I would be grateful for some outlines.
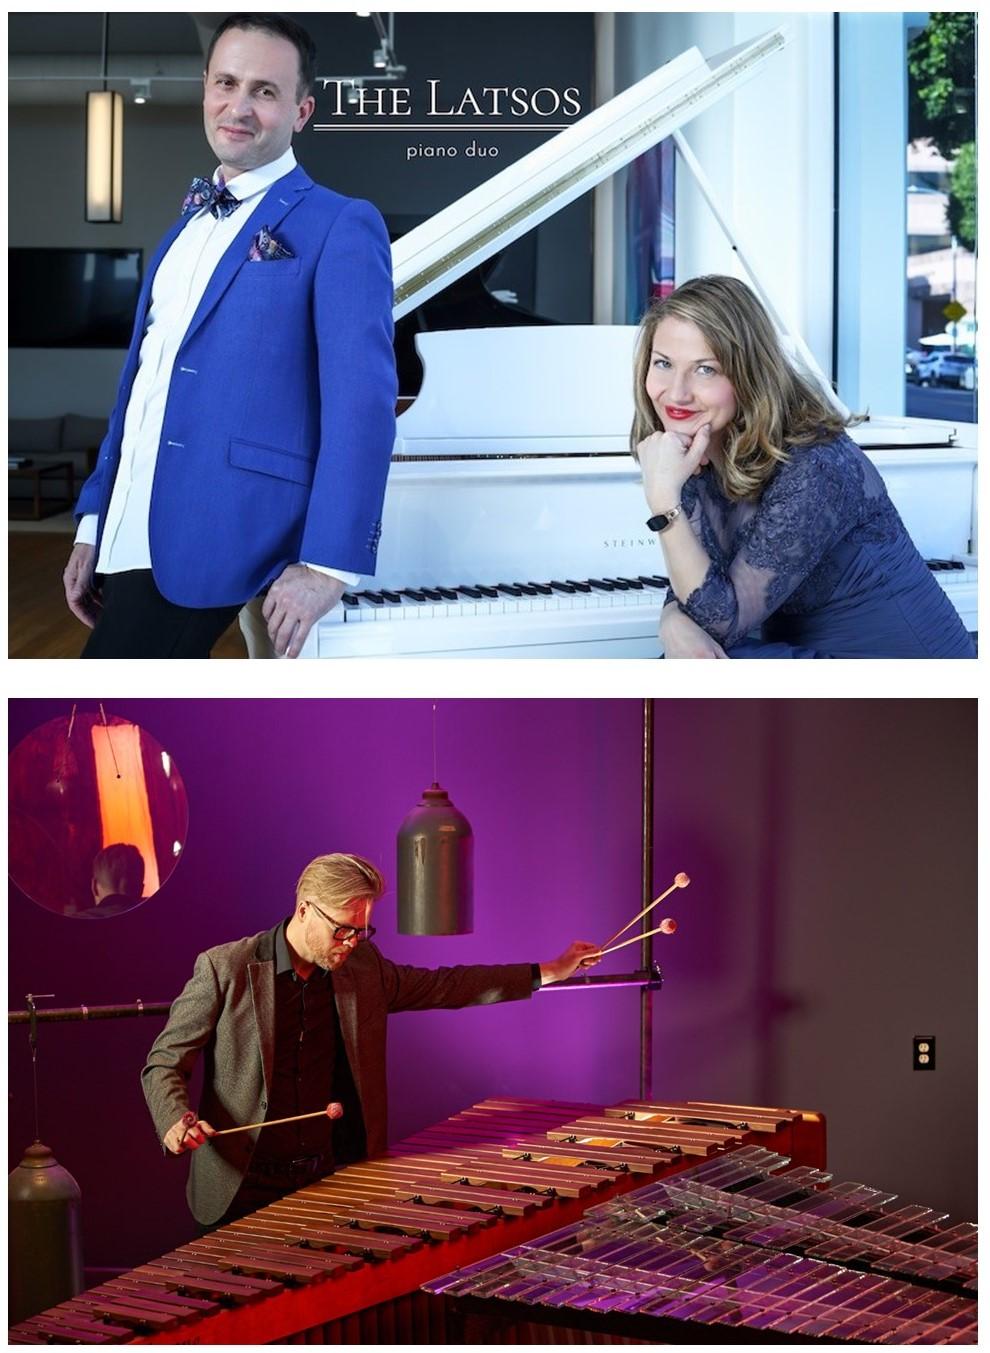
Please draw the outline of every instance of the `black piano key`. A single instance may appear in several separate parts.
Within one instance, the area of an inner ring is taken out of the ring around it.
[[[357,595],[364,601],[376,606],[380,606],[385,604],[384,596],[376,592],[369,591],[365,591]]]
[[[410,588],[402,589],[401,595],[410,599],[418,603],[422,603],[426,601],[426,593],[420,590]]]
[[[537,593],[547,595],[551,595],[553,591],[552,585],[531,581],[529,585],[534,588]]]
[[[458,593],[476,600],[484,597],[481,588],[464,585],[460,585],[455,589]]]
[[[578,590],[576,586],[555,580],[550,583],[552,590],[572,595]]]
[[[498,591],[508,596],[519,597],[523,595],[521,588],[511,585],[502,583],[497,585]]]
[[[381,594],[385,601],[391,604],[402,604],[402,598],[400,594],[396,592],[382,589]]]
[[[482,595],[489,598],[498,598],[498,588],[478,583],[478,588]]]
[[[566,579],[567,583],[578,591],[585,593],[590,593],[592,589],[589,582],[572,579]]]
[[[443,599],[441,592],[437,589],[427,588],[423,587],[422,590],[426,598],[432,601],[439,601]]]
[[[454,601],[458,600],[458,596],[456,590],[438,585],[437,590],[443,599]]]
[[[666,590],[666,584],[663,580],[653,577],[649,577],[645,575],[639,575],[639,581],[646,587],[662,590]]]
[[[625,584],[634,589],[642,591],[644,588],[644,584],[641,580],[624,577],[620,577],[618,581]]]
[[[614,588],[623,591],[631,590],[632,584],[628,583],[621,579],[615,578],[607,578],[603,580]]]
[[[342,601],[345,606],[350,607],[360,606],[360,599],[359,595],[347,593],[342,594]]]
[[[538,590],[534,585],[518,582],[512,584],[519,589],[522,594],[529,596],[538,596]]]
[[[611,592],[617,589],[609,582],[607,582],[603,579],[597,579],[593,578],[588,580],[590,587],[596,590],[606,592]]]

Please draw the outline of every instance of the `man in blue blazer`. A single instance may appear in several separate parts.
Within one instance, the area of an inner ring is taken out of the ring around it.
[[[290,141],[312,116],[315,49],[307,32],[284,16],[232,15],[217,30],[207,56],[204,104],[205,134],[220,164],[212,182],[197,178],[147,270],[131,342],[98,466],[79,494],[77,540],[64,575],[68,607],[93,630],[83,657],[204,657],[247,600],[266,591],[263,613],[276,653],[297,657],[312,624],[366,573],[374,573],[384,491],[394,433],[396,382],[392,342],[391,259],[385,224],[373,206],[315,185],[294,159]]]

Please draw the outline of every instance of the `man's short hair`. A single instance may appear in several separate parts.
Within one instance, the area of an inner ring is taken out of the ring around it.
[[[342,906],[355,899],[369,898],[374,902],[385,892],[386,883],[380,871],[367,860],[352,854],[334,853],[318,857],[308,864],[299,878],[296,889],[296,903],[309,894],[318,904]]]
[[[133,898],[140,898],[143,892],[145,869],[143,857],[135,845],[128,843],[115,843],[104,848],[95,856],[93,864],[93,877],[106,895],[115,894]]]
[[[273,14],[234,14],[229,16],[217,27],[211,39],[206,57],[206,67],[208,71],[214,49],[219,38],[230,29],[254,30],[285,39],[293,44],[297,51],[299,63],[299,77],[297,87],[297,96],[300,100],[312,93],[315,81],[316,57],[316,46],[309,32],[299,24],[286,16]]]

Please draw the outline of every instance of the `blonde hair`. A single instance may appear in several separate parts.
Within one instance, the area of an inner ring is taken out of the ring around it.
[[[379,870],[367,860],[352,854],[332,853],[315,858],[305,868],[299,878],[296,888],[296,904],[307,894],[311,894],[318,903],[324,903],[328,906],[343,905],[355,899],[369,898],[374,902],[385,892],[386,882]]]
[[[635,458],[638,443],[663,426],[645,388],[656,325],[669,316],[693,323],[702,333],[734,390],[737,409],[731,424],[724,430],[720,456],[711,462],[726,496],[737,501],[758,495],[779,465],[789,459],[789,448],[811,444],[835,435],[858,418],[846,420],[827,400],[811,376],[797,371],[783,350],[771,319],[752,290],[737,278],[710,274],[687,281],[664,299],[652,302],[643,319],[636,344],[634,387],[635,412],[631,433],[631,449]]]

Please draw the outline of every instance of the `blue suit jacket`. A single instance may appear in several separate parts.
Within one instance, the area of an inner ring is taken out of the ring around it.
[[[391,254],[385,226],[375,207],[316,185],[299,166],[269,188],[218,264],[178,351],[169,386],[151,500],[149,529],[153,574],[163,596],[184,606],[209,607],[242,604],[281,573],[285,566],[300,560],[367,574],[374,573],[384,491],[394,437],[396,379],[392,340]],[[96,469],[83,486],[75,513],[98,513],[101,536],[119,461],[124,418],[134,381],[155,272],[188,219],[177,222],[162,241],[147,271],[115,405]],[[249,262],[251,240],[264,225],[295,255],[279,261]]]

